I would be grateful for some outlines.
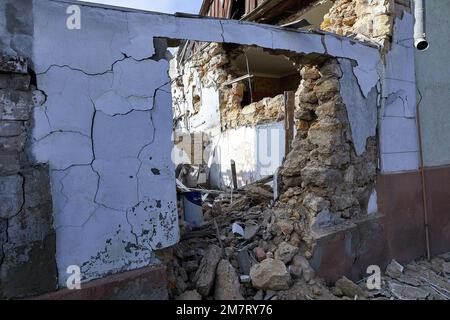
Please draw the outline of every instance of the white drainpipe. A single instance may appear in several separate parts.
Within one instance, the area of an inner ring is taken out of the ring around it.
[[[425,5],[425,0],[414,0],[414,15],[415,19],[414,32],[414,44],[418,51],[423,51],[429,49],[429,44],[426,38],[426,28]]]

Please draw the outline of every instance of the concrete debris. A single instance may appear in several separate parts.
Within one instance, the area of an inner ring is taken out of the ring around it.
[[[219,263],[217,267],[216,274],[216,278],[214,296],[215,300],[242,300],[244,299],[240,291],[240,285],[238,277],[235,270],[228,260],[223,259]]]
[[[252,280],[252,283],[255,288],[266,290],[284,290],[289,289],[291,278],[283,261],[269,258],[270,259],[266,259],[260,263],[253,266],[250,272],[250,276]]]

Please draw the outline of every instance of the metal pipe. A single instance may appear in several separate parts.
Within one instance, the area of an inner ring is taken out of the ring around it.
[[[414,30],[414,44],[418,51],[424,51],[429,48],[429,44],[426,38],[426,25],[425,4],[425,0],[414,0],[414,15],[415,19]]]
[[[430,235],[428,213],[428,200],[427,195],[428,197],[427,187],[425,178],[425,174],[423,148],[423,143],[421,130],[420,117],[420,109],[419,107],[422,100],[422,96],[419,90],[418,93],[420,98],[416,105],[416,117],[418,133],[419,147],[420,173],[422,185],[422,199],[424,214],[425,239],[426,252],[427,260],[430,261],[431,259],[430,239]]]

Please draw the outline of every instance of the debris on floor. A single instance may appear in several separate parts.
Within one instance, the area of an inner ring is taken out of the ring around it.
[[[227,192],[218,190],[196,189],[202,196],[201,211],[204,219],[200,226],[195,226],[181,219],[181,241],[173,247],[158,252],[158,256],[167,266],[169,285],[169,293],[172,299],[185,300],[205,299],[210,300],[289,300],[293,299],[308,300],[332,300],[336,299],[349,300],[364,299],[389,300],[450,300],[450,254],[442,255],[430,261],[418,261],[404,266],[394,260],[387,266],[381,278],[381,288],[374,290],[367,290],[366,278],[356,283],[344,276],[332,285],[315,276],[315,270],[310,266],[311,253],[300,240],[293,224],[289,219],[280,219],[274,206],[272,189],[265,183],[256,183],[240,189]],[[179,182],[180,192],[191,192],[193,188],[188,188]]]

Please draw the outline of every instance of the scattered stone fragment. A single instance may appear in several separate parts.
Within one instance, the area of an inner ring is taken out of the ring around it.
[[[257,233],[260,227],[260,226],[255,223],[248,223],[245,225],[244,234],[244,239],[249,240],[253,238]]]
[[[342,290],[337,287],[335,287],[335,286],[331,288],[330,291],[332,294],[338,297],[342,297],[343,295],[343,294]]]
[[[216,280],[215,285],[214,298],[217,300],[242,300],[244,299],[240,291],[240,285],[238,277],[235,270],[228,260],[222,259],[219,263],[217,267],[216,274]]]
[[[268,258],[260,263],[255,265],[251,268],[250,275],[252,282],[253,286],[258,289],[269,290],[285,290],[289,288],[291,278],[283,261]]]
[[[278,293],[275,291],[270,290],[266,291],[266,293],[264,297],[264,300],[270,300]]]
[[[195,290],[190,290],[192,291],[186,291],[180,295],[176,297],[176,300],[202,300],[202,298],[200,294]]]
[[[256,247],[254,250],[255,257],[258,262],[260,262],[266,259],[266,254],[263,248],[259,247]]]
[[[360,297],[367,298],[368,296],[367,292],[365,291],[355,283],[344,276],[335,283],[335,286],[341,290],[344,295],[350,298],[354,298],[355,296]]]
[[[264,296],[264,292],[262,290],[258,290],[258,291],[253,298],[253,300],[263,300]]]
[[[300,254],[297,254],[292,260],[292,265],[300,269],[301,270],[297,272],[301,275],[303,275],[303,279],[307,282],[311,281],[315,276],[315,272],[313,268],[311,266],[307,259]]]
[[[289,263],[295,255],[296,255],[298,251],[298,247],[296,247],[286,242],[282,242],[279,246],[277,250],[275,252],[275,259],[281,260],[285,263]]]
[[[392,260],[387,267],[385,273],[389,276],[393,278],[398,278],[403,274],[404,268],[402,265],[395,260]]]
[[[394,282],[390,282],[389,285],[390,288],[395,297],[402,300],[421,300],[425,299],[429,296],[429,292],[426,291],[420,288],[407,285],[401,284]]]
[[[450,262],[450,252],[446,253],[439,256],[446,262]]]
[[[292,265],[291,264],[288,268],[289,272],[293,278],[300,278],[302,275],[302,268],[298,266]]]
[[[448,275],[450,275],[450,262],[447,262],[443,263],[443,272]]]
[[[194,281],[196,285],[197,291],[204,297],[208,296],[213,286],[216,272],[216,268],[221,258],[222,254],[222,249],[215,245],[210,245],[208,248],[204,257],[201,261],[200,265],[194,277]]]

